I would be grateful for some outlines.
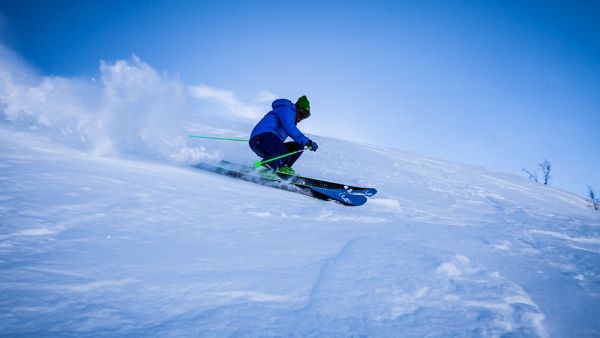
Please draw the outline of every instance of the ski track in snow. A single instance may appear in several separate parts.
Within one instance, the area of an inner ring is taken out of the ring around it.
[[[30,336],[117,336],[396,336],[413,337],[436,336],[600,336],[600,217],[575,196],[522,179],[476,167],[429,158],[375,146],[358,145],[322,137],[319,152],[302,157],[297,168],[306,175],[376,187],[380,191],[365,206],[353,208],[181,166],[141,160],[97,157],[58,145],[42,138],[1,128],[0,141],[0,334]],[[350,154],[361,161],[351,164],[340,154]],[[382,173],[379,168],[395,168]]]

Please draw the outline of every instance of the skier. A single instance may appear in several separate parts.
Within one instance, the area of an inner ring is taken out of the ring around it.
[[[297,124],[310,116],[310,103],[305,95],[299,98],[294,105],[289,99],[278,99],[272,102],[272,110],[263,117],[253,129],[249,142],[250,148],[259,156],[265,160],[271,159],[291,152],[307,148],[312,151],[316,151],[318,147],[317,143],[309,139],[297,128]],[[303,152],[298,153],[288,156],[263,164],[264,167],[272,173],[276,172],[293,175],[296,174],[291,167]],[[284,143],[288,136],[294,140]]]

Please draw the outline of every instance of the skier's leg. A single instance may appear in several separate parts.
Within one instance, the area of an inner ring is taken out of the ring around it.
[[[251,148],[253,143],[255,148],[252,148],[257,155],[263,157],[263,161],[279,156],[286,154],[288,152],[286,147],[282,141],[274,134],[270,133],[263,133],[254,137],[251,141],[254,140],[254,142],[251,142]],[[282,166],[286,158],[276,160],[267,163],[269,167],[276,171],[280,167]]]
[[[261,148],[260,143],[261,134],[260,134],[253,137],[249,140],[249,145],[252,151],[257,155],[262,158],[266,157]]]
[[[284,158],[285,160],[282,165],[286,165],[291,168],[293,165],[298,159],[302,154],[304,152],[299,152],[297,153]],[[291,141],[292,142],[289,142],[283,143],[287,150],[287,153],[303,149],[303,146],[299,143]]]

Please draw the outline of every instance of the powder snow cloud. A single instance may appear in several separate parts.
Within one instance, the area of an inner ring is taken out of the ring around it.
[[[275,95],[267,90],[259,92],[253,102],[244,102],[229,90],[211,87],[207,84],[187,85],[176,76],[159,72],[134,55],[128,60],[100,61],[98,80],[73,77],[49,76],[40,74],[25,62],[9,48],[0,43],[0,119],[5,123],[29,132],[42,133],[59,142],[98,155],[148,155],[156,158],[186,160],[180,155],[195,153],[186,139],[186,125],[180,122],[184,119],[201,123],[217,119],[251,123],[267,111]]]

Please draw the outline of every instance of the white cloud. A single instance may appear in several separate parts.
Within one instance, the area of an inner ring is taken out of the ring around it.
[[[263,90],[259,92],[256,97],[256,101],[260,103],[264,103],[271,104],[271,102],[277,99],[279,97],[277,95],[267,90]]]
[[[249,119],[256,119],[265,114],[264,102],[275,96],[273,94],[267,91],[261,91],[257,96],[257,101],[264,104],[249,104],[241,102],[235,95],[233,92],[227,90],[215,88],[202,83],[200,85],[189,87],[189,94],[194,98],[212,101],[226,108],[227,112],[234,116]]]

